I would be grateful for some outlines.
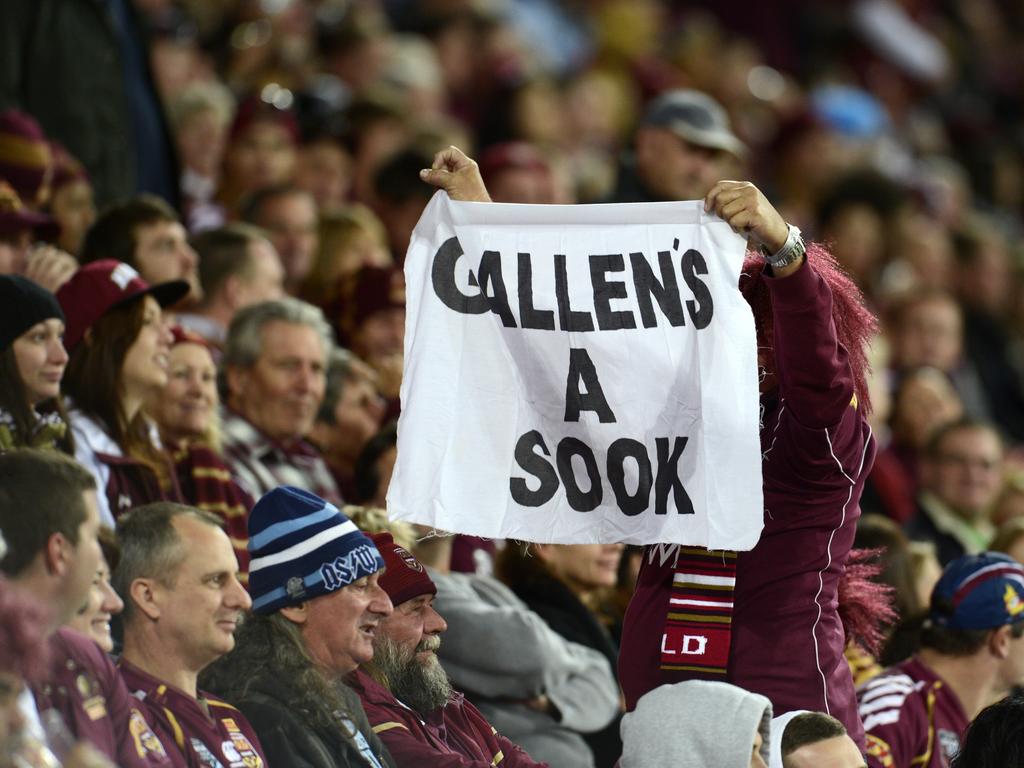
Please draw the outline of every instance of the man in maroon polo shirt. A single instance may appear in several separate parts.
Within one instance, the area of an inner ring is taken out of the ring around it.
[[[252,602],[238,578],[238,565],[230,540],[220,527],[220,518],[195,508],[169,502],[160,502],[135,508],[118,522],[123,553],[113,581],[124,601],[124,649],[119,667],[127,685],[141,701],[164,744],[177,745],[174,764],[198,768],[235,765],[258,768],[266,765],[261,746],[247,719],[236,708],[197,689],[198,672],[234,647],[234,630],[239,619]]]
[[[57,713],[75,739],[90,743],[109,760],[123,768],[147,768],[171,765],[168,754],[129,694],[114,665],[93,640],[63,626],[84,605],[102,557],[97,535],[100,526],[94,479],[89,472],[65,456],[52,451],[16,450],[0,456],[0,527],[10,547],[0,566],[13,583],[51,611],[47,643],[53,663],[50,677],[32,686],[38,711],[45,719],[49,710]]]

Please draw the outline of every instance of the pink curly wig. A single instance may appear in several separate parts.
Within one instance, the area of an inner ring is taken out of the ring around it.
[[[854,641],[871,654],[877,656],[886,637],[887,628],[892,626],[899,617],[894,607],[894,587],[876,580],[883,568],[878,559],[882,549],[853,549],[850,553],[838,587],[838,611],[847,639]]]
[[[815,242],[807,245],[807,260],[828,286],[833,297],[832,314],[839,343],[846,349],[854,378],[854,391],[863,413],[869,413],[871,408],[867,380],[870,369],[867,354],[868,343],[878,328],[877,319],[867,307],[860,289],[841,268],[827,249]],[[762,277],[766,262],[759,254],[748,252],[741,274],[739,288],[752,309],[758,334],[759,344],[770,341],[773,326],[771,300],[767,285]]]

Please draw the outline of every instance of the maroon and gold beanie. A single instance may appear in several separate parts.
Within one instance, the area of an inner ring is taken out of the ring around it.
[[[53,159],[50,146],[39,124],[32,116],[18,110],[10,109],[0,113],[0,178],[8,182],[29,206],[38,207],[46,202],[53,170]]]
[[[425,594],[436,595],[437,588],[423,565],[408,551],[394,542],[392,535],[389,531],[370,535],[385,563],[385,570],[378,583],[388,595],[395,607],[407,601]]]

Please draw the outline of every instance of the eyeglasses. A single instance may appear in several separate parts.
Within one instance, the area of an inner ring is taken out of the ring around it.
[[[996,471],[1001,468],[1002,463],[1002,459],[996,459],[973,456],[956,453],[943,453],[938,455],[938,460],[945,464],[951,464],[963,468],[970,468],[979,469],[988,472]]]

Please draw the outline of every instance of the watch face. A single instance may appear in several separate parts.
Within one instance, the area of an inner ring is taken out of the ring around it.
[[[774,259],[769,259],[769,262],[773,268],[782,268],[790,265],[798,261],[806,253],[806,246],[802,239],[798,236],[789,248],[784,248],[779,257]]]
[[[798,247],[802,247],[803,243],[800,229],[794,225],[789,224],[786,239],[782,246],[777,251],[773,252],[770,251],[763,245],[759,248],[765,260],[770,264],[782,266],[789,262],[789,259],[793,251]]]

